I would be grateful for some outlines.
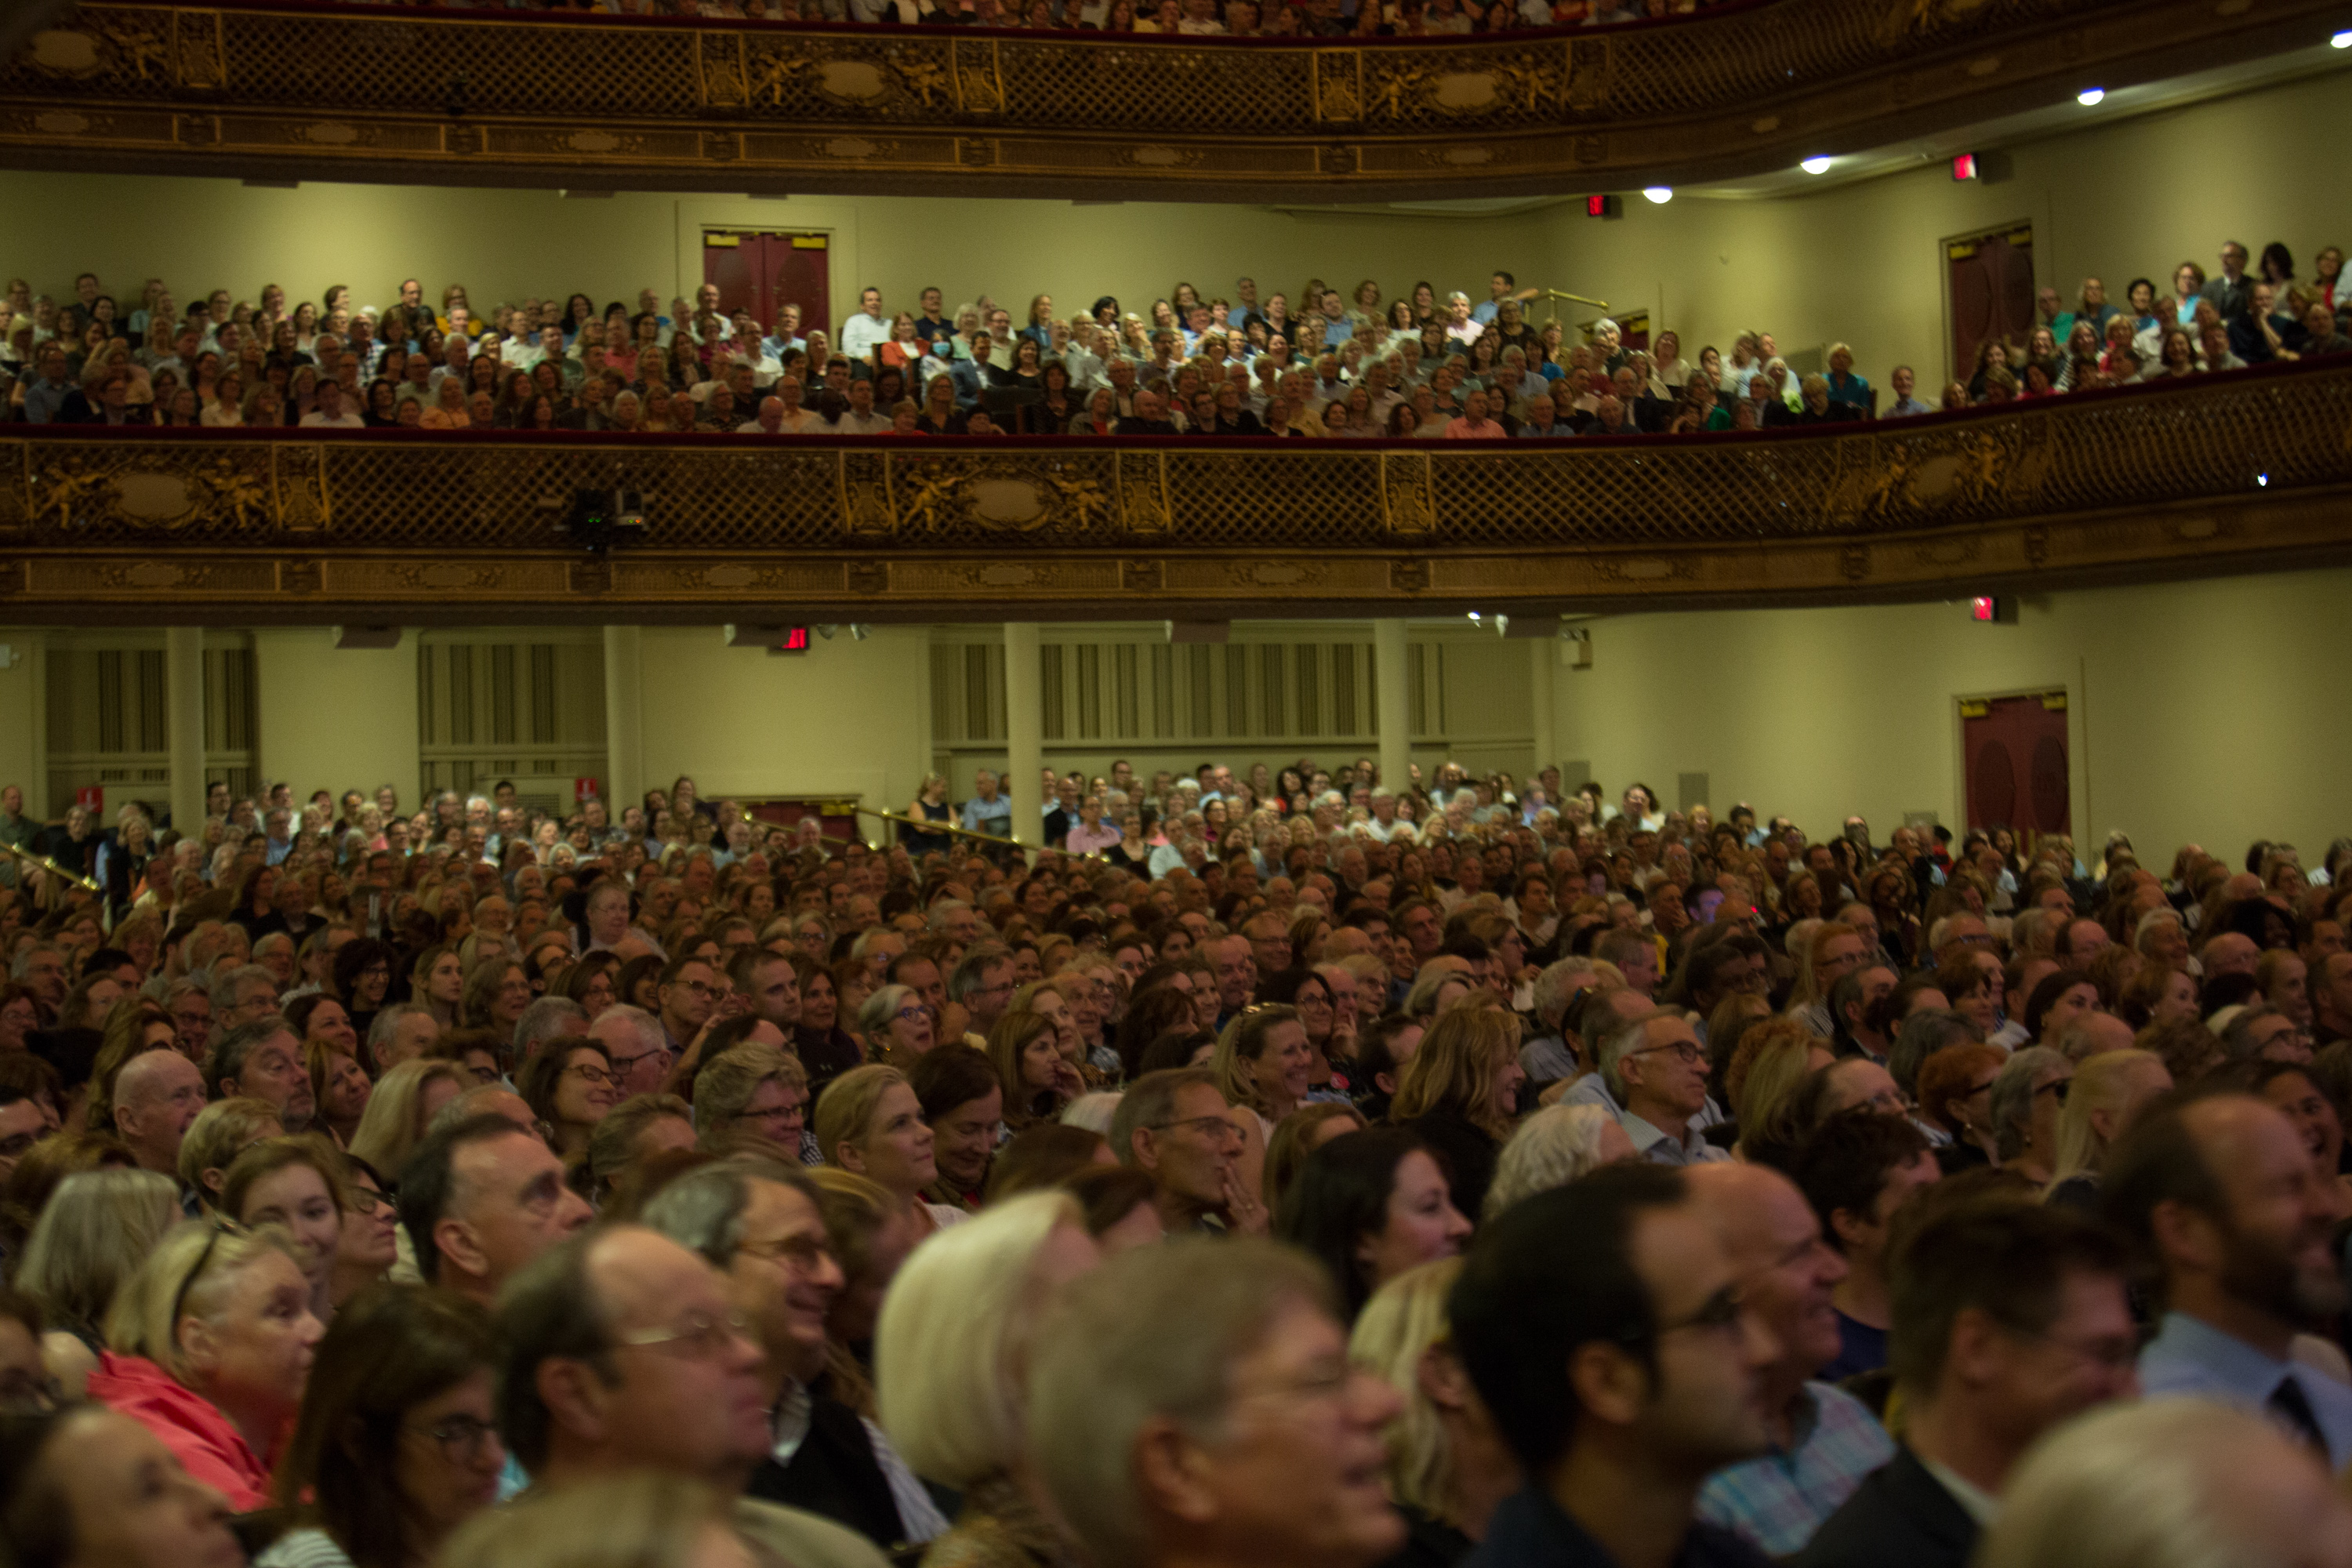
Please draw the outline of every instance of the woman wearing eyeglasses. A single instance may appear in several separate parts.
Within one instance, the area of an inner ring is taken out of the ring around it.
[[[576,1035],[551,1041],[527,1061],[517,1081],[517,1089],[537,1119],[551,1131],[551,1144],[570,1167],[584,1160],[593,1129],[622,1098],[609,1053],[602,1041]]]
[[[866,998],[857,1014],[858,1029],[866,1045],[868,1060],[907,1070],[932,1047],[934,1037],[932,1017],[921,996],[909,986],[893,984],[881,986]]]
[[[322,1328],[310,1308],[311,1289],[300,1246],[276,1226],[252,1232],[191,1221],[168,1234],[112,1303],[107,1323],[108,1350],[88,1381],[89,1397],[146,1426],[179,1459],[192,1478],[222,1492],[235,1512],[248,1512],[269,1503],[272,1465],[297,1412]]]
[[[278,1479],[278,1500],[293,1513],[298,1526],[257,1559],[257,1568],[416,1568],[432,1561],[455,1528],[494,1502],[506,1453],[494,1426],[493,1334],[481,1309],[450,1293],[393,1285],[372,1290],[352,1301],[320,1344],[308,1394]]]

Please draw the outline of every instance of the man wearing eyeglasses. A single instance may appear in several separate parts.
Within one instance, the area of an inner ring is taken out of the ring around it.
[[[1891,1308],[1896,1348],[1892,1366],[1906,1415],[1903,1444],[1814,1534],[1797,1568],[1965,1568],[2021,1456],[2043,1432],[2084,1410],[2137,1394],[2137,1336],[2126,1292],[2126,1256],[2109,1233],[2061,1208],[2000,1195],[1970,1200],[1921,1222],[1893,1261]]]
[[[673,960],[664,972],[656,991],[659,1016],[672,1052],[682,1052],[707,1022],[717,1001],[725,994],[710,963],[690,955]]]
[[[555,1485],[647,1469],[688,1475],[736,1495],[772,1448],[770,1413],[760,1376],[763,1360],[760,1328],[740,1311],[722,1276],[703,1258],[664,1234],[641,1226],[617,1225],[593,1230],[549,1250],[519,1274],[499,1300],[498,1325],[506,1353],[500,1382],[499,1426],[517,1463],[533,1482]],[[884,1561],[874,1546],[833,1522],[770,1504],[739,1504],[737,1523],[799,1568],[878,1567]]]
[[[1849,1268],[1826,1241],[1812,1206],[1789,1177],[1761,1164],[1725,1163],[1690,1172],[1692,1190],[1723,1241],[1748,1310],[1769,1337],[1775,1349],[1760,1371],[1760,1404],[1769,1447],[1758,1457],[1717,1471],[1699,1492],[1698,1517],[1731,1531],[1776,1558],[1798,1552],[1869,1474],[1893,1458],[1895,1445],[1866,1406],[1832,1384],[1814,1380],[1843,1348],[1833,1291]]]
[[[1265,1208],[1238,1178],[1236,1169],[1244,1137],[1213,1075],[1206,1068],[1181,1068],[1146,1073],[1128,1087],[1114,1114],[1109,1142],[1120,1163],[1143,1171],[1158,1184],[1154,1201],[1164,1231],[1173,1234],[1194,1230],[1264,1233],[1269,1222]]]
[[[1701,1137],[1702,1113],[1706,1106],[1707,1058],[1690,1024],[1677,1013],[1659,1010],[1637,1018],[1604,1039],[1600,1055],[1601,1076],[1622,1107],[1618,1117],[1643,1161],[1658,1165],[1686,1166],[1725,1161],[1730,1156]]]
[[[1747,1308],[1736,1267],[1684,1173],[1648,1165],[1616,1165],[1516,1204],[1479,1233],[1451,1293],[1446,1310],[1458,1356],[1524,1473],[1524,1486],[1498,1507],[1465,1568],[1622,1564],[1643,1568],[1760,1568],[1766,1560],[1754,1547],[1692,1509],[1707,1474],[1763,1449],[1767,1439],[1756,1396],[1775,1344]]]

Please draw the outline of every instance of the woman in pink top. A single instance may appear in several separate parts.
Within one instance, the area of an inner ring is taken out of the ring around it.
[[[113,1302],[106,1325],[109,1348],[87,1380],[89,1397],[142,1424],[171,1449],[192,1478],[220,1491],[239,1513],[269,1506],[273,1462],[297,1413],[322,1326],[310,1309],[311,1292],[298,1244],[275,1226],[248,1232],[204,1222],[187,1222],[168,1234]]]

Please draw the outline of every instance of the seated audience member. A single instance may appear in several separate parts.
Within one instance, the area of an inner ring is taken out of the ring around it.
[[[1329,1269],[1344,1318],[1351,1323],[1373,1292],[1394,1278],[1420,1265],[1458,1254],[1473,1226],[1454,1203],[1444,1170],[1425,1144],[1401,1129],[1381,1128],[1337,1138],[1308,1155],[1283,1198],[1273,1229],[1276,1236],[1313,1255]]]
[[[1212,1071],[1202,1067],[1149,1071],[1129,1084],[1113,1119],[1110,1145],[1121,1163],[1139,1170],[1153,1179],[1158,1188],[1155,1205],[1162,1228],[1171,1235],[1199,1229],[1263,1234],[1268,1224],[1267,1211],[1239,1176],[1237,1166],[1244,1138]]]
[[[399,1184],[400,1215],[424,1281],[458,1293],[486,1307],[494,1302],[506,1281],[531,1258],[587,1224],[593,1215],[586,1203],[565,1184],[563,1165],[539,1138],[501,1113],[470,1114],[430,1132],[402,1169]]]
[[[104,1328],[112,1301],[182,1215],[177,1183],[154,1172],[104,1169],[68,1174],[51,1194],[16,1261],[13,1286],[39,1303],[46,1321],[40,1343],[41,1359],[69,1396],[79,1398],[104,1348]]]
[[[1455,1563],[1483,1539],[1498,1506],[1525,1483],[1518,1466],[1463,1366],[1447,1316],[1446,1299],[1461,1270],[1460,1258],[1448,1258],[1413,1268],[1381,1285],[1359,1315],[1349,1339],[1349,1361],[1388,1382],[1404,1405],[1388,1433],[1388,1491],[1409,1530],[1402,1560],[1433,1564]]]
[[[1686,1564],[1693,1568],[1760,1568],[1766,1560],[1753,1546],[1693,1510],[1707,1476],[1768,1448],[1759,1379],[1775,1348],[1748,1318],[1739,1275],[1685,1173],[1637,1163],[1611,1166],[1570,1185],[1538,1194],[1506,1210],[1474,1243],[1446,1303],[1456,1353],[1525,1479],[1495,1510],[1483,1539],[1465,1561],[1472,1568],[1512,1568],[1533,1563]]]
[[[1781,1173],[1758,1164],[1710,1164],[1692,1172],[1692,1190],[1700,1209],[1713,1221],[1738,1275],[1745,1309],[1766,1331],[1775,1352],[1758,1370],[1767,1447],[1760,1455],[1710,1476],[1698,1498],[1698,1517],[1734,1531],[1765,1552],[1784,1556],[1801,1551],[1822,1522],[1846,1500],[1864,1476],[1893,1458],[1893,1442],[1864,1405],[1818,1376],[1843,1351],[1833,1290],[1849,1270],[1822,1237],[1821,1225],[1803,1194]]]
[[[1495,1178],[1487,1192],[1483,1218],[1491,1221],[1514,1204],[1538,1192],[1566,1185],[1601,1167],[1635,1159],[1638,1153],[1618,1120],[1600,1105],[1560,1105],[1547,1106],[1523,1121],[1499,1155]]]
[[[2311,1449],[2251,1415],[2199,1400],[2172,1397],[2096,1412],[2063,1429],[2030,1454],[2012,1479],[1975,1562],[1981,1568],[2190,1568],[2197,1563],[2321,1563],[2352,1529],[2352,1511]]]
[[[1466,1215],[1480,1212],[1501,1149],[1510,1134],[1516,1114],[1517,1089],[1526,1078],[1518,1060],[1518,1021],[1515,1016],[1493,1007],[1459,1006],[1441,1014],[1431,1023],[1402,1074],[1390,1110],[1390,1121],[1418,1136],[1442,1158],[1448,1171],[1456,1208]]]
[[[674,1095],[640,1095],[625,1100],[598,1123],[587,1152],[588,1190],[583,1194],[600,1210],[623,1176],[657,1154],[690,1151],[697,1147],[692,1109],[684,1099]]]
[[[933,1548],[940,1562],[999,1561],[1023,1554],[1047,1563],[1070,1559],[1076,1546],[1059,1526],[1033,1465],[1022,1373],[1034,1352],[1039,1323],[1065,1286],[1099,1263],[1103,1252],[1086,1229],[1080,1205],[1066,1193],[1036,1193],[1008,1200],[918,1249],[894,1280],[877,1325],[875,1353],[880,1420],[915,1472],[964,1498],[956,1525]]]
[[[614,1224],[569,1238],[530,1261],[501,1293],[496,1319],[502,1355],[498,1391],[500,1432],[523,1471],[541,1488],[616,1482],[633,1472],[657,1471],[698,1480],[736,1498],[774,1441],[759,1380],[761,1349],[740,1327],[723,1279],[706,1261],[668,1237],[639,1226]],[[790,1541],[787,1562],[871,1567],[885,1561],[862,1537],[827,1520],[771,1503],[738,1501],[738,1521],[776,1545]]]
[[[814,1139],[808,1131],[808,1092],[805,1074],[796,1058],[772,1046],[755,1043],[734,1046],[711,1058],[694,1078],[694,1119],[699,1146],[716,1152],[737,1147],[749,1139],[767,1147],[776,1157],[799,1163],[814,1163]]]
[[[190,1474],[174,1449],[144,1424],[96,1403],[56,1409],[0,1411],[0,1556],[30,1568],[103,1563],[110,1568],[242,1568],[246,1550],[228,1526],[229,1509],[220,1489]]]
[[[207,1086],[211,1099],[248,1098],[265,1100],[276,1110],[281,1123],[289,1133],[305,1130],[317,1108],[299,1037],[280,1015],[267,1010],[257,1019],[239,1024],[215,1037],[206,1066]]]
[[[2048,1201],[2072,1205],[2087,1212],[2095,1208],[2100,1176],[2109,1147],[2152,1101],[2173,1087],[2169,1073],[2153,1054],[2127,1048],[2099,1053],[2079,1061],[2059,1121],[2055,1161],[2046,1194]]]
[[[1371,1568],[1402,1545],[1405,1529],[1383,1494],[1381,1430],[1402,1405],[1384,1381],[1348,1365],[1346,1333],[1331,1311],[1328,1281],[1312,1261],[1265,1240],[1187,1238],[1121,1253],[1070,1284],[1032,1348],[1026,1381],[1030,1459],[1045,1491],[1091,1561],[1142,1568],[1178,1563],[1284,1564],[1291,1568]]]
[[[471,1086],[463,1070],[451,1062],[436,1059],[413,1059],[394,1065],[379,1079],[350,1144],[351,1152],[381,1172],[397,1173],[403,1170],[440,1110]]]
[[[89,1397],[144,1425],[172,1450],[190,1475],[222,1493],[233,1512],[251,1511],[269,1503],[273,1466],[299,1403],[322,1325],[310,1310],[311,1290],[302,1250],[279,1228],[234,1232],[211,1222],[187,1222],[168,1234],[115,1297],[107,1321],[107,1348],[87,1379]]]
[[[115,1131],[130,1147],[141,1168],[175,1176],[181,1142],[207,1103],[207,1094],[201,1068],[175,1050],[149,1050],[132,1058],[116,1077],[112,1087],[111,1117]]]
[[[904,1074],[891,1067],[873,1063],[845,1073],[829,1084],[818,1103],[814,1129],[821,1152],[827,1163],[866,1177],[894,1195],[912,1222],[915,1241],[966,1217],[963,1210],[923,1202],[920,1194],[938,1179],[931,1129],[923,1121],[920,1104]]]
[[[451,1293],[406,1285],[368,1289],[338,1316],[319,1344],[299,1417],[278,1473],[277,1498],[294,1527],[257,1560],[257,1568],[341,1568],[345,1564],[430,1563],[452,1533],[492,1501],[507,1455],[496,1426],[493,1376],[498,1355],[488,1318],[478,1306]]]
[[[2147,1265],[2161,1271],[2165,1311],[2158,1332],[2141,1352],[2138,1376],[2147,1395],[2188,1394],[2233,1404],[2265,1416],[2295,1440],[2326,1456],[2332,1473],[2352,1461],[2352,1389],[2299,1361],[2294,1342],[2303,1326],[2343,1311],[2347,1296],[2333,1243],[2333,1203],[2291,1121],[2265,1101],[2238,1093],[2220,1093],[2149,1112],[2110,1150],[2099,1194],[2100,1210],[2135,1242]]]
[[[1832,1384],[1887,1365],[1892,1308],[1885,1263],[1890,1240],[1904,1207],[1942,1173],[1927,1140],[1907,1119],[1858,1108],[1826,1119],[1798,1149],[1790,1174],[1812,1208],[1825,1242],[1845,1260],[1846,1275],[1832,1289],[1841,1344],[1839,1354],[1818,1375]]]
[[[214,1100],[198,1115],[181,1142],[178,1175],[184,1195],[207,1212],[215,1206],[226,1171],[244,1149],[253,1143],[287,1135],[275,1107],[265,1100],[245,1098]]]
[[[345,1190],[341,1156],[319,1136],[299,1134],[251,1145],[238,1155],[225,1175],[218,1209],[230,1220],[247,1228],[268,1225],[282,1229],[300,1248],[311,1287],[310,1310],[322,1324],[331,1321],[335,1309],[333,1289],[342,1232],[350,1205]]]
[[[2126,1258],[2109,1234],[2065,1210],[2034,1204],[2021,1188],[2007,1194],[1987,1187],[1952,1203],[1927,1200],[1889,1258],[1893,1378],[1904,1409],[1902,1439],[1891,1462],[1871,1474],[1816,1532],[1797,1561],[1801,1568],[1968,1568],[1985,1524],[1999,1515],[2004,1493],[2028,1449],[2044,1433],[2088,1408],[2133,1395],[2136,1336],[2126,1293]]]
[[[999,1075],[982,1051],[943,1049],[931,1051],[918,1060],[908,1077],[934,1137],[934,1155],[939,1177],[923,1200],[976,1212],[986,1186],[1003,1118],[1003,1097]]]
[[[1706,1055],[1689,1023],[1676,1013],[1655,1012],[1625,1026],[1602,1044],[1600,1058],[1604,1083],[1613,1078],[1622,1107],[1620,1121],[1639,1158],[1649,1163],[1685,1166],[1727,1160],[1727,1152],[1705,1140],[1699,1119],[1706,1105]]]
[[[621,1100],[611,1058],[603,1044],[588,1036],[559,1037],[545,1043],[525,1061],[516,1077],[516,1089],[540,1123],[552,1129],[551,1143],[568,1169],[577,1167],[584,1159],[594,1127]]]

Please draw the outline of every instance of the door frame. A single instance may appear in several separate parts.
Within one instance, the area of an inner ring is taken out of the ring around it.
[[[831,259],[828,268],[828,315],[836,323],[847,320],[866,280],[862,263],[857,209],[853,202],[820,197],[762,198],[746,195],[686,195],[677,200],[673,236],[674,278],[667,297],[690,296],[702,280],[703,236],[706,230],[759,230],[826,235]]]
[[[1956,842],[1968,834],[1968,756],[1962,704],[1973,701],[1990,702],[2063,691],[2067,700],[2067,733],[2070,833],[2081,856],[2086,823],[2090,820],[2090,799],[2083,687],[2079,678],[2061,678],[2038,682],[1953,693],[1949,699],[1949,732],[1952,747],[1953,809],[1952,821]]]

